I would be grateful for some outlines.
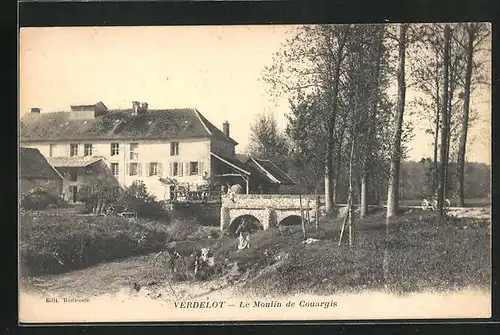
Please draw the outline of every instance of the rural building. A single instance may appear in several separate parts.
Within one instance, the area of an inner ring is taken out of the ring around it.
[[[38,188],[54,196],[60,196],[63,188],[63,178],[47,161],[37,148],[27,148],[21,147],[19,156],[20,166],[20,194],[24,194],[29,191]]]
[[[91,185],[94,181],[102,182],[119,187],[120,186],[116,178],[112,175],[111,171],[105,163],[103,158],[93,157],[48,157],[47,160],[63,177],[63,184],[61,197],[66,201],[72,203],[78,202],[77,197],[79,189],[85,185]]]
[[[150,192],[160,200],[171,199],[174,191],[174,186],[165,180],[175,180],[177,184],[186,186],[190,191],[194,191],[206,182],[206,176],[223,183],[239,181],[246,190],[246,181],[249,176],[248,190],[256,192],[260,189],[270,189],[278,183],[284,181],[281,174],[274,179],[268,176],[277,172],[268,171],[260,162],[253,166],[235,159],[235,147],[238,143],[230,137],[229,122],[222,124],[222,131],[211,123],[197,109],[149,109],[148,104],[134,101],[131,108],[110,110],[101,102],[91,105],[71,106],[70,111],[47,113],[41,113],[39,108],[34,108],[20,120],[20,139],[23,146],[36,148],[52,162],[57,165],[57,169],[73,179],[66,182],[65,195],[71,199],[80,181],[69,169],[76,168],[82,171],[89,165],[81,165],[99,158],[109,169],[113,177],[123,186],[129,186],[136,180],[142,180]]]

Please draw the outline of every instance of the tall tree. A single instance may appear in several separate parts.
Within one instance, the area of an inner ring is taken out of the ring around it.
[[[378,107],[380,100],[380,95],[381,83],[380,76],[382,59],[384,51],[384,43],[385,25],[376,26],[373,47],[368,49],[373,58],[369,60],[370,68],[369,93],[367,96],[370,98],[368,103],[370,111],[365,129],[362,157],[361,166],[361,171],[360,216],[365,217],[368,211],[368,193],[369,195],[368,175],[372,168],[374,163],[372,158],[373,154],[375,138],[375,134],[377,126],[377,117]]]
[[[276,118],[273,114],[267,113],[261,113],[256,116],[250,128],[250,143],[248,151],[251,155],[264,159],[269,159],[276,163],[282,168],[287,157],[288,151],[284,134],[279,130]]]
[[[387,223],[389,223],[390,218],[396,215],[398,206],[399,194],[399,176],[401,153],[401,142],[402,132],[406,93],[405,70],[405,63],[407,39],[408,24],[401,24],[399,28],[398,47],[398,51],[399,59],[397,72],[398,88],[398,94],[397,109],[395,114],[394,123],[391,153],[391,159],[389,177],[387,208]]]
[[[346,46],[351,29],[351,25],[320,25],[318,26],[306,26],[299,28],[291,39],[287,40],[283,49],[275,55],[274,64],[264,70],[264,80],[271,84],[273,92],[286,93],[297,101],[304,96],[304,91],[308,94],[313,93],[323,100],[324,106],[321,126],[324,130],[325,136],[323,140],[326,144],[323,163],[326,209],[328,213],[333,207],[333,192],[332,187],[333,173],[332,164],[335,145],[335,133],[339,102],[339,90],[341,69],[346,53]]]
[[[469,124],[470,99],[471,95],[472,78],[474,63],[474,54],[478,49],[484,39],[489,36],[489,30],[487,25],[480,23],[469,23],[464,25],[467,38],[466,51],[466,71],[465,71],[463,112],[462,116],[457,164],[458,199],[460,208],[464,206],[464,171],[466,151],[467,140]]]
[[[445,178],[447,161],[447,146],[449,123],[448,113],[449,85],[450,48],[451,28],[447,23],[444,28],[444,39],[443,80],[443,94],[441,102],[442,104],[441,121],[442,125],[441,130],[440,167],[439,165],[439,180],[437,196],[439,218],[442,218],[444,214],[444,206],[446,182]]]

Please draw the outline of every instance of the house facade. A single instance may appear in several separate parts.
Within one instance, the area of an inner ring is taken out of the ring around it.
[[[81,158],[73,157],[48,157],[47,160],[60,174],[63,178],[62,190],[61,197],[66,201],[70,203],[79,203],[78,192],[85,185],[92,185],[96,183],[105,183],[113,187],[120,187],[118,180],[113,176],[111,171],[102,158],[92,157],[85,157]]]
[[[34,189],[40,189],[54,196],[60,196],[63,188],[63,178],[47,161],[38,149],[21,147],[19,154],[20,171],[19,175],[20,179],[19,184],[19,191],[21,195]]]
[[[136,179],[144,182],[149,191],[160,200],[172,198],[173,186],[161,182],[162,178],[169,177],[192,190],[205,183],[205,177],[216,177],[212,167],[212,153],[234,156],[237,143],[229,135],[229,123],[223,123],[223,132],[211,123],[196,109],[180,109],[150,110],[146,103],[133,102],[131,109],[109,110],[100,102],[93,105],[72,106],[69,111],[49,113],[42,113],[36,108],[20,120],[20,140],[23,147],[36,148],[52,163],[64,161],[67,166],[60,165],[56,168],[67,174],[64,193],[70,200],[74,200],[74,194],[83,181],[70,172],[71,162],[78,162],[78,168],[85,169],[87,163],[97,159],[104,163],[120,186],[130,186]]]

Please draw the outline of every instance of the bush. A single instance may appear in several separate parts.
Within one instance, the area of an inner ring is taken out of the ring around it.
[[[21,202],[21,208],[29,210],[41,210],[59,207],[65,204],[64,200],[58,197],[48,193],[42,190],[34,189],[22,195]]]
[[[126,211],[134,211],[141,217],[156,218],[165,215],[165,211],[161,202],[157,201],[155,196],[151,195],[142,181],[134,181],[130,187],[126,187],[122,192],[115,206]]]
[[[20,240],[21,268],[25,276],[64,272],[94,265],[100,262],[107,261],[159,251],[163,249],[166,243],[173,241],[192,241],[214,239],[219,236],[218,228],[201,226],[195,218],[175,218],[169,223],[143,219],[129,219],[118,216],[88,216],[66,213],[23,211],[20,214]]]
[[[102,217],[98,216],[83,216],[67,214],[55,214],[36,212],[22,212],[20,216],[21,225],[20,230],[21,246],[20,244],[21,264],[23,275],[37,275],[51,273],[57,273],[87,267],[103,261],[108,261],[157,251],[162,249],[166,242],[170,241],[165,224],[144,220],[130,220],[115,216]]]

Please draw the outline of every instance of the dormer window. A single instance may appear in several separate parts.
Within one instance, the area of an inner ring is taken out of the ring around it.
[[[170,156],[174,156],[179,155],[179,142],[171,142],[170,145]]]
[[[91,143],[85,143],[84,146],[84,156],[92,156],[93,154],[93,148]]]
[[[119,143],[111,143],[111,156],[115,156],[119,155]]]
[[[71,145],[70,143],[70,157],[78,156],[78,144],[76,144],[72,143]]]

